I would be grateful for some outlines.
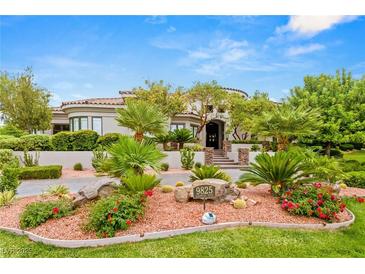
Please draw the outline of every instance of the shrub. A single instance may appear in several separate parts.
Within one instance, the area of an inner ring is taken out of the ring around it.
[[[0,140],[9,139],[14,138],[14,136],[10,135],[0,135]]]
[[[74,135],[73,132],[66,131],[62,131],[52,135],[51,140],[52,146],[55,151],[68,151],[73,149],[73,145],[72,144],[74,139]]]
[[[201,145],[199,144],[196,144],[192,145],[185,145],[184,147],[191,150],[196,151],[203,151],[204,149],[205,148]]]
[[[224,180],[229,182],[231,181],[231,177],[220,169],[219,167],[213,165],[205,166],[205,165],[201,167],[195,167],[192,171],[193,174],[190,177],[190,181],[192,182],[196,180],[200,180],[212,178],[215,179],[219,179]]]
[[[191,130],[184,128],[180,129],[176,129],[176,130],[172,132],[172,141],[176,142],[179,144],[179,148],[180,150],[183,149],[184,145],[184,143],[188,143],[193,141],[195,140]]]
[[[243,189],[247,188],[247,183],[239,181],[236,182],[237,187]]]
[[[0,192],[8,191],[12,191],[16,192],[16,190],[20,183],[18,177],[19,177],[19,173],[18,168],[10,168],[6,166],[5,165],[0,178]]]
[[[251,151],[255,152],[260,150],[260,148],[258,144],[253,144],[251,147]]]
[[[121,136],[123,136],[122,134],[118,133],[108,133],[102,136],[99,136],[96,143],[101,146],[106,147],[111,146],[113,144],[118,142]]]
[[[354,145],[352,144],[342,144],[339,146],[340,150],[345,151],[350,151],[354,149]]]
[[[353,143],[354,149],[359,150],[360,150],[365,146],[361,143]]]
[[[23,155],[22,163],[27,167],[38,166],[39,164],[39,158],[40,156],[39,151],[37,151],[33,154],[35,155],[31,155],[28,151],[24,150]]]
[[[246,140],[232,140],[231,143],[234,144],[262,144],[262,141],[259,141],[255,139],[250,139]]]
[[[76,163],[75,165],[74,163],[73,169],[76,171],[82,171],[83,169],[83,167],[81,163]]]
[[[330,152],[330,156],[332,156],[336,158],[343,158],[343,153],[338,149],[331,149]],[[325,155],[325,149],[322,149],[318,151],[320,153],[318,154]]]
[[[365,171],[365,166],[362,165],[359,161],[355,160],[342,160],[340,163],[340,165],[342,169],[344,172],[359,171]]]
[[[137,193],[133,195],[115,195],[103,198],[96,202],[92,208],[91,208],[86,227],[89,230],[95,231],[99,237],[113,237],[118,230],[125,230],[144,213],[144,194],[140,193]]]
[[[241,209],[246,207],[246,202],[242,199],[237,199],[233,201],[233,207],[237,209]]]
[[[346,173],[347,177],[345,180],[344,180],[347,185],[347,186],[352,187],[365,188],[365,171],[354,171]]]
[[[92,165],[94,169],[98,172],[104,172],[108,170],[104,170],[103,163],[108,159],[108,155],[105,151],[102,146],[98,146],[97,148],[93,150]]]
[[[27,132],[23,130],[19,129],[16,127],[10,124],[5,124],[4,126],[0,127],[0,135],[6,135],[16,137],[18,138],[22,136],[27,134]]]
[[[180,181],[176,182],[175,186],[178,187],[180,187],[185,185],[184,182]]]
[[[286,210],[290,213],[298,215],[311,216],[317,217],[330,222],[338,218],[337,213],[344,210],[345,206],[341,199],[333,190],[329,185],[325,185],[321,183],[315,183],[312,185],[306,185],[298,187],[293,190],[289,190],[284,193],[283,194],[280,199],[281,207]]]
[[[161,191],[164,193],[169,193],[173,191],[174,189],[172,186],[168,185],[164,185],[162,186],[161,187]]]
[[[71,201],[67,199],[60,199],[62,200],[52,201],[34,202],[26,206],[25,210],[23,212],[20,217],[20,227],[23,229],[28,228],[32,228],[36,227],[50,219],[55,218],[60,218],[71,214],[73,206]]]
[[[163,171],[168,171],[169,169],[169,164],[167,163],[162,163],[161,166],[160,170],[161,169]]]
[[[15,199],[15,192],[11,190],[9,191],[0,192],[0,207],[7,206],[11,204]]]
[[[20,139],[21,138],[11,137],[13,138],[0,139],[0,149],[9,149],[14,150],[16,151],[21,150]]]
[[[47,195],[56,196],[60,198],[68,197],[68,195],[70,192],[68,187],[64,185],[53,185],[55,186],[50,186],[46,191],[46,193]]]
[[[98,138],[98,136],[97,132],[90,130],[80,130],[72,133],[74,138],[72,144],[72,150],[75,151],[90,151],[94,149],[96,145],[96,142]]]
[[[141,174],[134,174],[134,173],[130,171],[128,172],[127,172],[126,176],[122,178],[122,187],[124,187],[128,190],[134,192],[139,192],[152,189],[160,183],[161,179],[157,178],[155,175]]]
[[[202,165],[202,163],[200,162],[196,162],[194,165],[194,167],[200,168]]]
[[[13,151],[9,149],[0,149],[0,170],[2,170],[5,165],[8,167],[19,167],[19,160],[14,154],[13,156]]]
[[[32,179],[56,179],[62,176],[62,166],[60,165],[47,165],[49,166],[44,166],[26,167],[22,167],[18,169],[19,173],[19,178],[23,180]]]
[[[180,149],[181,163],[183,168],[189,170],[194,166],[194,161],[195,155],[194,151],[193,151],[189,149],[182,149],[181,151]]]
[[[26,150],[30,151],[34,150],[45,151],[52,150],[51,139],[50,135],[42,134],[43,135],[37,134],[31,134],[29,135],[25,135],[19,138],[20,146],[20,150]]]

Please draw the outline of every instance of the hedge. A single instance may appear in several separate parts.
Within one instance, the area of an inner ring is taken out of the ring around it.
[[[351,187],[365,188],[365,171],[352,171],[345,174],[349,177],[348,178],[344,180],[346,184]]]
[[[31,135],[26,135],[19,137],[21,138],[14,137],[0,138],[0,149],[11,149],[16,151],[29,150],[27,151],[34,150],[52,150],[51,142],[50,139],[50,135],[41,135],[29,134]]]
[[[119,141],[121,136],[123,136],[122,134],[118,133],[108,133],[103,136],[100,136],[97,140],[97,145],[105,146],[109,146]]]
[[[20,138],[12,137],[13,138],[0,139],[0,149],[10,149],[15,151],[22,150],[20,144]]]
[[[343,144],[339,145],[340,150],[345,151],[350,151],[354,149],[354,145],[352,144]]]
[[[18,169],[19,171],[19,179],[25,180],[30,179],[56,179],[62,176],[62,166],[60,165],[50,165],[48,166],[42,166],[26,167],[22,167]]]
[[[98,138],[97,132],[90,130],[79,130],[81,131],[72,132],[66,131],[60,132],[52,136],[51,141],[54,150],[59,151],[88,151],[93,150],[96,146],[96,142]]]
[[[348,160],[343,159],[340,163],[341,167],[344,172],[359,171],[365,171],[365,165],[361,165],[363,164],[356,160]]]

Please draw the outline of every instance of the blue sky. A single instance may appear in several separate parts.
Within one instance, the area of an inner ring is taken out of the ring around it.
[[[1,16],[0,21],[0,70],[15,73],[21,72],[27,65],[32,67],[38,84],[53,93],[52,105],[58,105],[61,101],[92,97],[116,97],[119,90],[127,90],[144,84],[144,80],[163,80],[175,86],[190,87],[194,81],[207,81],[215,79],[223,86],[242,89],[251,94],[256,90],[267,91],[271,98],[278,100],[288,95],[290,88],[303,83],[303,77],[308,74],[335,73],[336,69],[343,68],[350,69],[355,77],[361,77],[365,72],[365,17],[343,16],[319,17],[303,16],[149,16]]]

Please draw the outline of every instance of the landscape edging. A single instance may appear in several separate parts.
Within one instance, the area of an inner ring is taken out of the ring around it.
[[[173,230],[169,230],[154,232],[147,232],[143,235],[136,234],[109,238],[82,240],[63,240],[46,238],[38,235],[31,232],[15,228],[1,227],[0,225],[0,230],[6,231],[18,235],[25,235],[34,242],[40,242],[58,247],[69,248],[92,247],[102,246],[116,244],[131,242],[137,242],[145,240],[157,239],[193,233],[196,232],[204,232],[224,229],[229,228],[248,226],[259,226],[275,228],[291,228],[308,229],[331,230],[348,227],[355,221],[355,215],[350,210],[346,209],[352,218],[347,221],[339,223],[319,224],[300,224],[280,223],[258,222],[231,222],[202,226],[193,227]]]

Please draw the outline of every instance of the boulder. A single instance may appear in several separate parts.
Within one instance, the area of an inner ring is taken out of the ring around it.
[[[94,183],[86,186],[80,189],[76,195],[73,201],[74,207],[78,207],[92,200],[109,196],[114,192],[116,188],[113,184],[112,182],[105,182],[101,183]]]
[[[175,200],[178,202],[184,202],[184,203],[189,201],[190,196],[190,192],[191,188],[190,186],[181,186],[183,187],[179,187],[175,188],[174,194],[175,196]]]
[[[205,185],[212,186],[214,187],[215,191],[213,196],[211,199],[215,200],[220,199],[225,195],[226,191],[229,187],[229,182],[219,179],[205,179],[201,180],[197,180],[193,182],[191,186],[193,190],[196,187]],[[192,190],[190,193],[190,195],[193,199],[194,198],[193,195],[194,194]]]

